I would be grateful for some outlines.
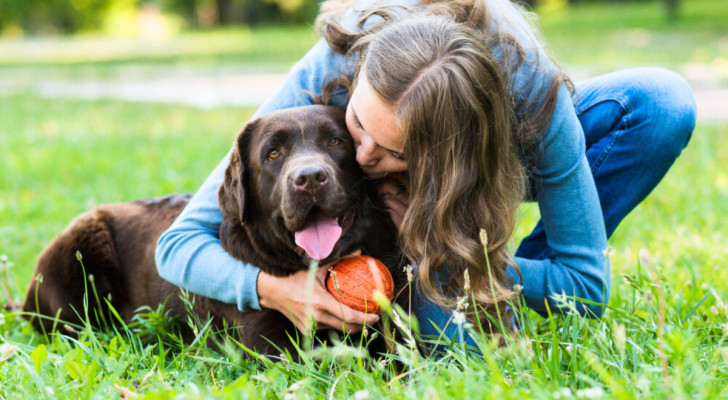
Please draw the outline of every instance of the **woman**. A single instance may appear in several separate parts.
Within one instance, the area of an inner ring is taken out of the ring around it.
[[[380,189],[401,232],[401,248],[417,264],[415,309],[423,334],[433,334],[447,326],[456,297],[464,292],[464,272],[468,270],[470,292],[480,307],[491,315],[505,310],[505,302],[515,299],[510,281],[520,284],[526,304],[537,312],[556,311],[551,295],[560,293],[606,305],[609,294],[609,264],[604,254],[608,237],[626,215],[653,189],[688,142],[695,123],[695,107],[689,87],[680,76],[656,68],[626,71],[583,82],[573,94],[564,75],[546,55],[542,46],[520,10],[506,0],[426,1],[407,8],[362,4],[341,12],[325,5],[319,20],[325,37],[293,68],[282,88],[259,109],[256,116],[278,109],[312,102],[306,92],[319,93],[331,71],[344,71],[354,83],[349,102],[346,92],[334,95],[331,103],[347,108],[347,124],[355,143],[358,161],[369,177],[399,178],[400,186],[387,179]],[[184,212],[159,240],[156,255],[160,275],[183,288],[226,302],[236,302],[241,312],[267,307],[282,311],[303,331],[311,321],[305,310],[305,271],[283,278],[273,277],[231,258],[221,249],[217,235],[222,214],[217,205],[216,191],[227,165],[227,156],[202,186]],[[325,268],[318,270],[312,315],[319,328],[359,330],[378,319],[341,306],[324,289]],[[505,247],[514,229],[516,208],[524,198],[538,201],[542,219],[511,259]],[[600,317],[603,307],[577,303],[577,310]],[[488,267],[478,234],[482,227],[487,233]]]

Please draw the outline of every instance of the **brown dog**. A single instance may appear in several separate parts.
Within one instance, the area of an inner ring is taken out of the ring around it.
[[[283,276],[308,268],[312,258],[327,263],[358,249],[383,261],[398,278],[403,260],[396,247],[396,229],[371,184],[367,182],[355,161],[354,147],[345,125],[343,109],[327,106],[306,106],[274,112],[248,123],[238,137],[223,181],[218,191],[219,204],[225,215],[220,231],[221,244],[233,257],[256,266],[267,273]],[[108,316],[107,299],[125,322],[130,322],[136,310],[145,305],[154,308],[166,301],[166,309],[184,318],[186,311],[178,288],[159,277],[155,266],[154,253],[157,239],[170,225],[188,202],[189,196],[172,196],[120,204],[101,205],[76,218],[40,255],[35,274],[43,276],[30,285],[23,308],[26,312],[35,312],[51,318],[34,318],[35,327],[51,331],[56,314],[62,320],[79,324],[82,320],[85,285],[89,287],[88,308]],[[223,321],[237,328],[237,334],[245,345],[263,354],[279,354],[275,346],[294,352],[288,336],[297,337],[295,326],[284,316],[273,309],[243,313],[233,305],[198,296],[194,302],[194,312],[203,320],[211,316],[216,327],[223,327]],[[85,283],[81,264],[76,258],[76,251],[81,252],[85,272],[93,281]],[[94,313],[90,312],[92,324],[100,324]]]

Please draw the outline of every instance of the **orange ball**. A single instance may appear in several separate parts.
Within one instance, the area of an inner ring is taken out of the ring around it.
[[[380,291],[391,301],[394,296],[394,285],[392,276],[386,266],[378,260],[369,256],[362,255],[360,256],[346,258],[336,263],[330,271],[326,281],[326,286],[329,292],[341,303],[353,309],[371,314],[380,314],[382,310],[373,298],[376,290]],[[334,275],[338,286],[338,291],[334,281]]]

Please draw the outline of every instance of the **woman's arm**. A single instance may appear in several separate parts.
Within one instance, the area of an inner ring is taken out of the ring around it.
[[[515,258],[523,276],[523,294],[527,305],[541,314],[546,314],[545,300],[549,300],[550,311],[558,313],[551,295],[563,294],[603,304],[608,303],[610,287],[610,272],[608,260],[603,253],[607,246],[607,240],[602,211],[591,171],[585,155],[585,139],[568,90],[562,85],[550,127],[544,138],[539,155],[536,159],[535,186],[547,246],[544,252],[524,258],[520,248]],[[603,307],[586,305],[587,313],[581,303],[577,303],[577,310],[581,313],[600,317],[604,311]],[[508,273],[517,284],[520,280],[516,271],[509,267]]]

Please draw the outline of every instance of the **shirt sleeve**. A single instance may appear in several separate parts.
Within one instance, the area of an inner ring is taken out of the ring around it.
[[[156,265],[160,276],[172,283],[194,293],[228,303],[235,303],[240,311],[260,310],[260,306],[257,291],[257,280],[260,270],[256,267],[233,258],[222,248],[219,238],[219,229],[224,216],[218,205],[217,190],[224,177],[224,172],[229,164],[229,152],[202,185],[178,218],[158,239],[155,255]],[[341,55],[334,53],[322,39],[292,68],[282,86],[258,109],[253,119],[275,110],[291,107],[312,104],[313,100],[307,92],[320,95],[324,81],[332,71],[341,71],[345,73],[350,69],[347,59]],[[346,98],[342,95],[331,99],[334,105],[345,106]]]
[[[604,254],[607,244],[606,232],[601,207],[593,177],[585,155],[585,139],[568,90],[562,85],[549,129],[545,136],[539,153],[535,160],[534,182],[541,219],[550,251],[541,259],[514,258],[522,273],[522,293],[528,306],[543,315],[546,311],[545,301],[549,301],[549,307],[554,314],[559,312],[553,299],[553,294],[562,294],[602,304],[608,303],[610,287],[610,274],[608,260]],[[577,302],[577,310],[581,313],[600,317],[603,312],[603,307]],[[510,267],[508,272],[515,282],[520,282],[518,273]]]

